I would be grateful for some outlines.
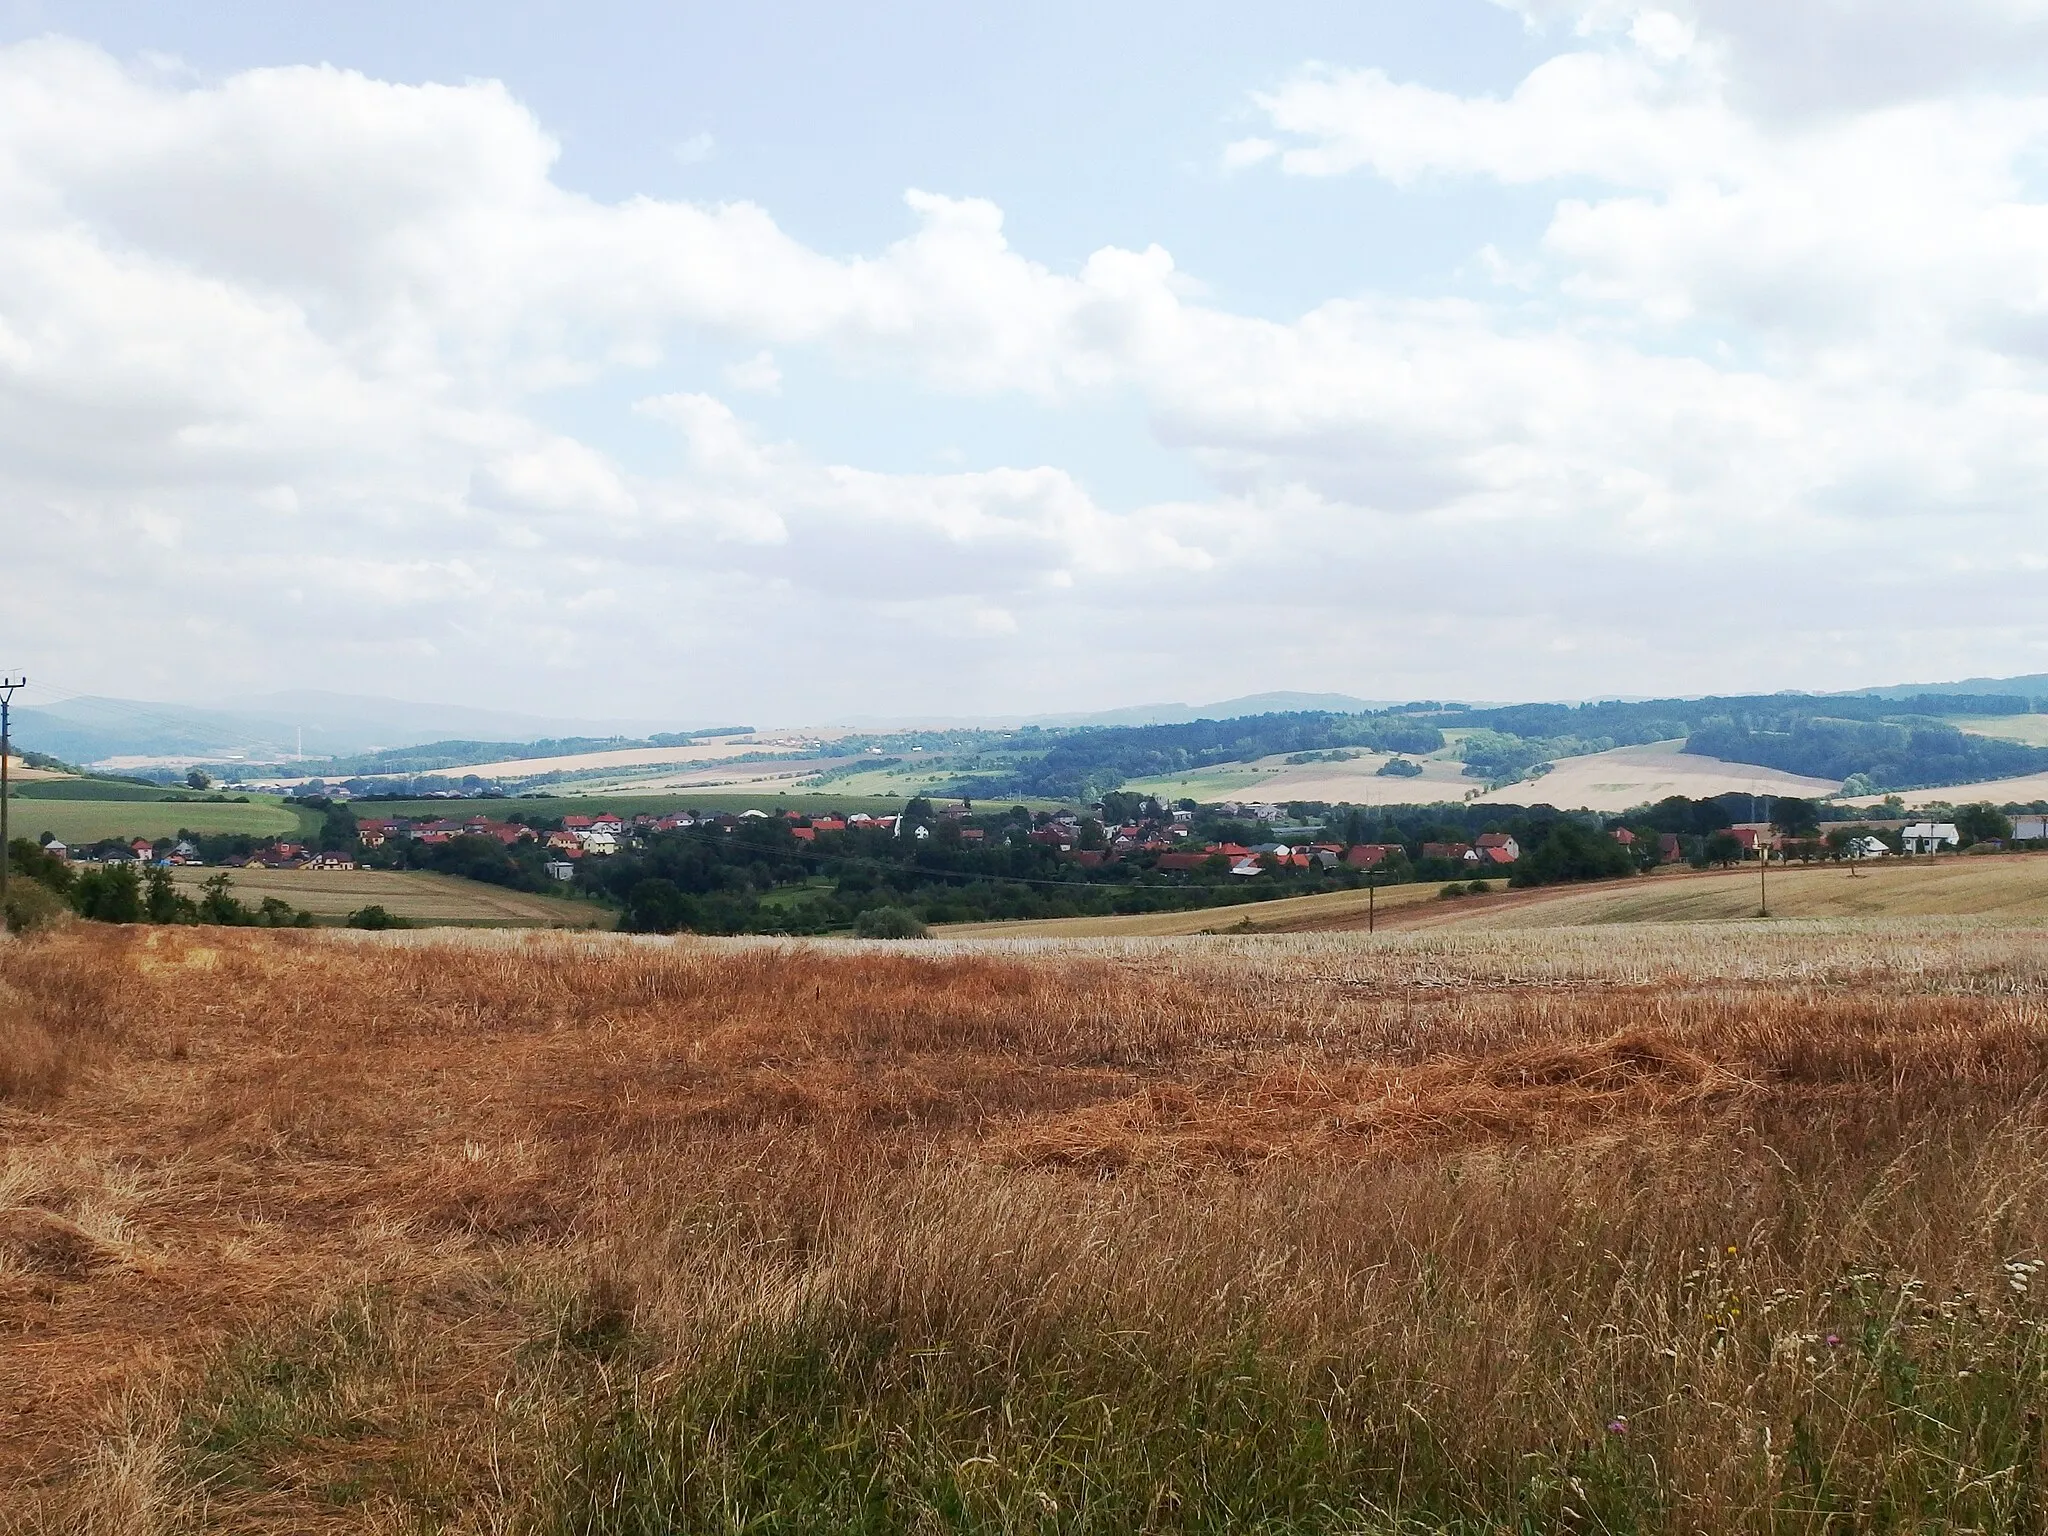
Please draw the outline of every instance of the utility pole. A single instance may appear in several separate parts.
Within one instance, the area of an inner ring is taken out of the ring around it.
[[[1367,875],[1368,881],[1368,934],[1374,933],[1376,914],[1376,870],[1368,869]]]
[[[27,683],[26,676],[16,677],[0,674],[0,930],[5,928],[9,873],[9,854],[8,803],[11,748],[10,731],[11,700],[15,691]]]
[[[1767,892],[1765,880],[1769,854],[1769,850],[1760,833],[1758,840],[1760,900],[1759,917],[1769,918]]]

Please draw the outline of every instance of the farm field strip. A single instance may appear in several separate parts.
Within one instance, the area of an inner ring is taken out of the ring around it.
[[[1424,770],[1419,777],[1380,776],[1376,770],[1390,760],[1391,754],[1364,753],[1349,761],[1288,764],[1285,755],[1274,755],[1249,763],[1220,764],[1175,775],[1161,775],[1132,781],[1125,788],[1167,799],[1192,798],[1205,801],[1234,798],[1268,801],[1309,800],[1366,805],[1461,801],[1484,787],[1482,781],[1464,776],[1462,764],[1440,756],[1408,757]]]
[[[798,747],[780,745],[782,738],[773,732],[763,736],[717,739],[692,746],[621,748],[525,759],[506,759],[434,770],[443,775],[475,774],[484,777],[518,778],[553,772],[586,772],[594,770],[680,764],[713,765],[721,760],[762,752],[783,752],[787,761],[803,760],[804,752]],[[837,733],[830,731],[805,731],[806,740],[826,739]]]
[[[2020,742],[2027,745],[2048,746],[2048,713],[2037,713],[2016,716],[1958,716],[1945,717],[1945,722],[1967,733]]]
[[[1934,861],[1879,861],[1866,865],[1772,866],[1764,880],[1772,916],[1787,918],[1891,919],[1945,917],[2031,925],[2048,923],[2048,855],[1947,856]],[[1758,870],[1753,866],[1723,871],[1664,875],[1588,888],[1550,887],[1505,898],[1479,898],[1416,919],[1438,925],[1551,928],[1587,924],[1728,922],[1755,918],[1760,898]]]
[[[1370,894],[1364,889],[1217,906],[1188,911],[952,924],[934,930],[945,937],[962,939],[1042,936],[1067,937],[1168,937],[1244,931],[1278,931],[1298,926],[1365,924],[1368,905],[1391,922],[1395,913],[1437,901],[1441,883],[1389,885]]]
[[[158,838],[174,836],[181,828],[201,832],[247,834],[260,837],[283,836],[303,830],[299,815],[274,802],[226,803],[123,800],[22,799],[10,800],[9,813],[12,835],[38,838],[45,830],[68,844],[79,845],[107,838]]]
[[[1671,741],[1558,759],[1549,773],[1480,795],[1478,804],[1548,804],[1558,808],[1619,812],[1675,795],[1698,799],[1729,793],[1819,798],[1831,795],[1841,786],[1835,781],[1795,775],[1768,768],[1681,752],[1682,741]]]
[[[1755,918],[1758,900],[1758,872],[1754,865],[1723,871],[1664,870],[1624,880],[1513,891],[1497,880],[1491,894],[1442,899],[1442,881],[1383,887],[1376,896],[1377,920],[1391,930],[1410,926],[1539,928],[1656,922],[1722,922]],[[1949,917],[1979,921],[2048,922],[2048,855],[2013,854],[1992,856],[1948,856],[1936,861],[1876,861],[1866,865],[1773,866],[1767,877],[1774,917],[1855,918]],[[1299,932],[1364,930],[1368,893],[1359,889],[1187,912],[949,925],[936,932],[958,938],[1167,937],[1232,931]]]
[[[2016,804],[2026,805],[2048,800],[2048,772],[2031,775],[1945,787],[1897,792],[1909,807],[1940,805],[1961,805],[1985,802],[1995,805]],[[1842,804],[1871,809],[1881,804],[1884,795],[1875,795],[1846,798]]]
[[[220,870],[200,867],[173,869],[171,878],[182,891],[195,895],[204,881],[222,872],[229,875],[234,895],[252,905],[273,896],[320,918],[339,918],[368,905],[380,905],[395,916],[424,923],[452,923],[589,926],[609,923],[612,914],[589,903],[522,892],[447,875],[422,871]]]

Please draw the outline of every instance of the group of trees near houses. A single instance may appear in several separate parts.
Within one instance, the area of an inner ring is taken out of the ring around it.
[[[275,897],[267,897],[253,907],[233,895],[232,878],[225,870],[205,881],[197,898],[178,891],[167,869],[155,866],[140,870],[132,863],[74,866],[26,838],[9,842],[10,880],[6,919],[10,931],[25,931],[40,927],[66,909],[87,920],[117,924],[206,924],[220,926],[311,927],[312,916]]]
[[[1199,909],[1362,886],[1506,875],[1518,887],[1626,876],[1656,861],[1658,833],[1677,832],[1689,853],[1733,818],[1718,802],[1672,799],[1640,815],[1633,847],[1620,843],[1595,818],[1543,809],[1456,807],[1350,810],[1331,814],[1314,837],[1333,844],[1375,843],[1389,851],[1373,870],[1270,867],[1255,880],[1234,876],[1221,856],[1195,871],[1162,873],[1146,853],[1086,866],[1024,836],[1033,820],[1022,808],[972,817],[970,823],[937,821],[916,801],[906,816],[935,830],[928,840],[868,831],[824,832],[803,843],[780,818],[655,833],[617,856],[580,861],[578,886],[619,906],[628,931],[817,933],[872,928],[878,912],[907,913],[920,924]],[[1471,843],[1484,830],[1509,833],[1523,850],[1514,866],[1481,868],[1425,851],[1433,844]],[[1229,842],[1251,847],[1271,837],[1268,828],[1198,815],[1189,844]],[[1104,828],[1085,820],[1078,846],[1102,845]],[[1116,812],[1135,814],[1138,796],[1111,796]],[[986,841],[973,845],[959,836],[964,823],[982,828]]]

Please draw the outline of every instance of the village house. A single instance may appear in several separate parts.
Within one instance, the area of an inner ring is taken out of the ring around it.
[[[353,856],[337,851],[327,851],[313,854],[306,859],[303,867],[313,870],[332,871],[353,871],[357,866]]]
[[[1959,847],[1962,840],[1956,825],[1945,823],[1920,822],[1908,824],[1901,833],[1906,853],[1912,854],[1934,854],[1945,848]]]
[[[1357,844],[1348,849],[1344,856],[1344,863],[1354,869],[1374,869],[1394,855],[1403,851],[1399,845],[1379,844]]]

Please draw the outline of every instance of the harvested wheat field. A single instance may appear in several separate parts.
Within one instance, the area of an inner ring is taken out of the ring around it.
[[[525,892],[445,874],[423,871],[283,869],[252,868],[228,871],[231,894],[252,906],[272,896],[323,919],[338,919],[373,903],[404,920],[435,925],[591,927],[608,921],[610,914],[591,903]],[[187,895],[197,897],[206,883],[224,871],[198,866],[173,869],[172,880]]]
[[[813,945],[502,934],[380,936],[79,926],[0,945],[0,1527],[33,1532],[1753,1531],[2037,1529],[2043,1515],[2048,1259],[2048,935],[1928,919],[1913,931],[1816,923],[1045,944]]]

